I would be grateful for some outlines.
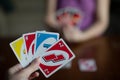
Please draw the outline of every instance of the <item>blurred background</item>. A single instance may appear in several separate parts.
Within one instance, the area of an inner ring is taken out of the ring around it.
[[[0,0],[0,37],[6,37],[17,36],[27,32],[31,32],[33,31],[46,29],[48,29],[43,26],[45,26],[44,21],[46,10],[46,8],[47,0]],[[108,34],[120,34],[120,26],[119,28],[120,24],[119,25],[120,17],[120,0],[111,0],[110,15],[110,22],[109,27],[106,32]]]
[[[27,32],[33,32],[37,30],[42,30],[47,29],[44,24],[45,14],[46,12],[47,0],[0,0],[0,37],[6,37],[17,36]],[[120,34],[120,26],[119,28],[120,24],[119,25],[120,17],[120,0],[111,0],[110,13],[110,22],[109,27],[106,32],[106,33],[112,35],[110,34],[114,34],[116,35]]]
[[[38,30],[42,30],[44,29],[44,25],[43,25],[45,13],[46,7],[46,2],[48,1],[44,0],[0,0],[0,37],[8,37],[22,35],[23,33],[30,32]]]
[[[46,11],[47,1],[48,0],[0,0],[0,77],[2,77],[2,79],[0,80],[4,80],[5,78],[7,69],[9,69],[9,68],[17,63],[18,63],[17,59],[13,53],[10,47],[9,48],[9,43],[13,41],[18,37],[25,33],[37,31],[42,30],[46,30],[48,29],[45,24],[44,21]],[[86,46],[92,48],[88,49],[88,53],[92,52],[98,55],[100,55],[96,57],[98,67],[98,71],[99,72],[90,74],[92,73],[84,74],[86,73],[79,74],[83,76],[82,77],[81,79],[86,80],[120,80],[120,73],[119,75],[120,69],[119,59],[120,47],[120,37],[119,39],[120,31],[120,0],[111,0],[110,11],[110,21],[109,26],[106,32],[105,31],[105,36],[114,36],[112,37],[103,37],[97,40],[93,41],[93,44],[92,43],[92,41],[86,43],[80,44],[76,44],[79,46],[73,45],[72,44],[73,50],[74,51],[75,51],[77,55],[81,52],[79,51],[85,50],[86,52]],[[71,72],[70,69],[67,73],[67,70],[66,70],[62,72],[62,71],[50,78],[49,80],[56,80],[64,78],[66,79],[73,80],[73,79],[76,75],[76,80],[80,79],[78,70],[76,69],[74,69],[77,68],[74,62],[73,67]],[[93,45],[95,44],[94,48],[95,47],[98,46],[99,50],[98,52],[95,52],[95,49],[94,49],[89,45]],[[72,76],[73,74],[70,73],[75,73],[75,76],[72,78],[68,78],[67,76],[72,75],[69,77],[73,77]],[[57,75],[65,73],[64,77]],[[47,80],[48,79],[45,79],[42,75],[43,79],[43,80]],[[73,62],[77,61],[78,57],[77,57],[75,61]],[[95,76],[97,77],[92,77],[90,76]],[[81,49],[85,47],[85,49]],[[100,67],[98,66],[103,65]],[[84,45],[83,47],[81,46]],[[92,49],[93,51],[90,50]],[[68,75],[66,74],[69,73]]]
[[[106,32],[110,35],[113,34],[115,35],[113,36],[117,35],[120,35],[120,23],[119,25],[120,18],[120,14],[119,16],[120,12],[120,0],[111,0],[110,13],[110,21],[109,26]]]

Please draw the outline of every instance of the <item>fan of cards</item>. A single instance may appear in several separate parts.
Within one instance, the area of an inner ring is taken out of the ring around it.
[[[35,31],[37,32],[28,33],[21,35],[23,36],[14,41],[10,43],[10,47],[11,47],[18,60],[23,67],[25,67],[31,63],[35,58],[40,57],[40,61],[39,68],[41,71],[45,76],[45,77],[49,77],[50,76],[61,68],[66,64],[71,61],[71,60],[75,58],[75,55],[73,53],[64,41],[63,39],[59,39],[59,35],[58,33],[43,31]]]
[[[63,24],[68,24],[72,26],[77,26],[78,24],[82,19],[83,15],[82,15],[81,11],[77,10],[79,9],[74,8],[70,8],[66,7],[68,8],[63,8],[57,11],[56,18],[58,23]]]

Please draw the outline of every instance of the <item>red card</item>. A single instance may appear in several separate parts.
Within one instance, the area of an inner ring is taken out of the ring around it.
[[[73,53],[63,40],[64,39],[61,39],[54,44],[48,49],[47,50],[44,54],[40,56],[40,61],[41,61],[39,66],[40,68],[40,69],[45,76],[45,77],[49,77],[50,76],[61,68],[66,64],[71,61],[71,60],[75,58],[75,55]]]
[[[28,33],[23,35],[24,40],[25,44],[26,51],[28,54],[28,56],[30,63],[33,59],[34,51],[34,47],[35,41],[34,43],[35,39],[35,33],[34,32],[32,33]]]

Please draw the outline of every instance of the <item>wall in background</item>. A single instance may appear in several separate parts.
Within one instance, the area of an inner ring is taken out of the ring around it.
[[[37,31],[35,30],[41,30],[45,29],[44,26],[44,19],[46,8],[46,0],[13,0],[14,7],[14,11],[8,14],[4,13],[2,9],[2,7],[0,7],[0,36],[2,37],[15,36],[22,35],[24,33]]]

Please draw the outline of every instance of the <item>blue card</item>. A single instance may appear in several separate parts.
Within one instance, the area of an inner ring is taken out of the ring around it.
[[[58,33],[48,32],[43,32],[37,31],[36,34],[35,47],[35,48],[34,52],[35,50],[34,54],[34,58],[36,58],[43,54],[44,54],[45,51],[52,45],[57,41],[59,40],[59,34]]]

